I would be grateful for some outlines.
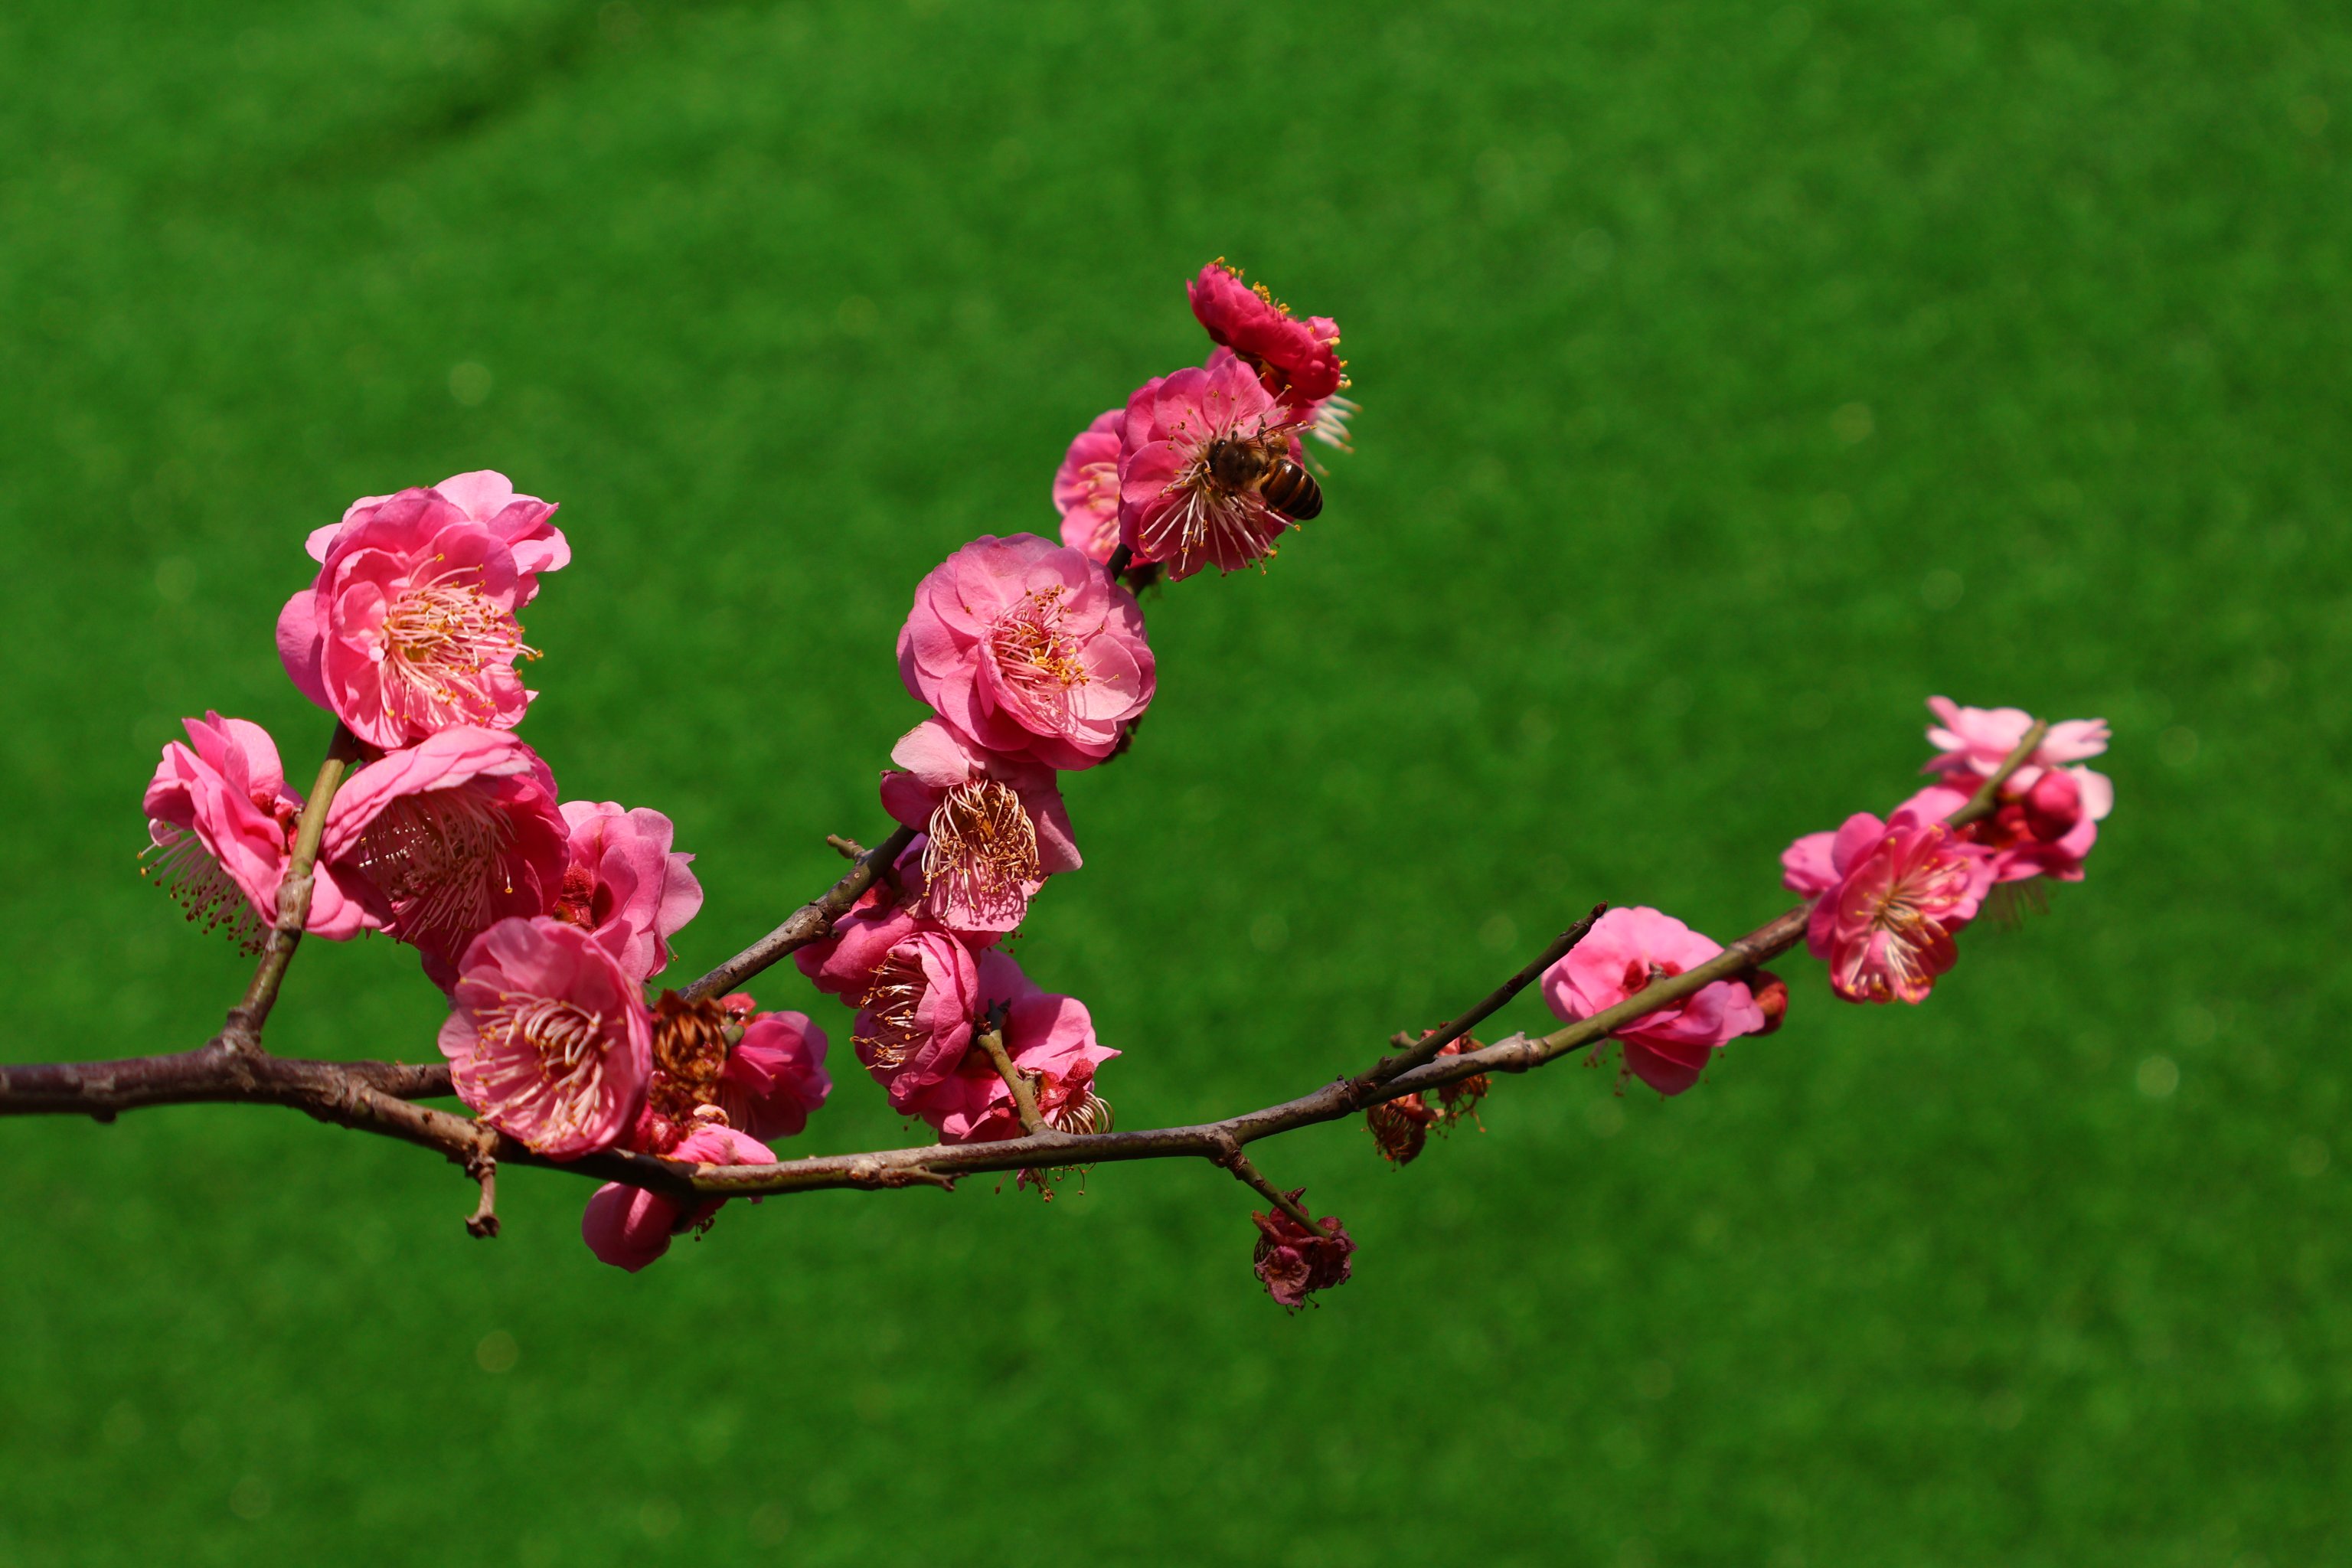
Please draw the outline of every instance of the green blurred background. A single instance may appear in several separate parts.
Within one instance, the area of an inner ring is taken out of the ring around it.
[[[1780,847],[1912,788],[1927,693],[2111,720],[2119,803],[2084,884],[2020,931],[1978,929],[1929,1006],[1844,1007],[1800,956],[1792,1021],[1671,1104],[1571,1067],[1498,1086],[1475,1132],[1391,1172],[1352,1124],[1284,1139],[1261,1162],[1360,1238],[1356,1281],[1289,1318],[1250,1279],[1248,1194],[1205,1165],[1103,1169],[1084,1193],[828,1194],[744,1208],[638,1278],[598,1266],[576,1238],[583,1184],[519,1172],[494,1245],[466,1238],[467,1183],[423,1153],[257,1109],[0,1125],[0,1564],[813,1563],[2307,1564],[2352,1559],[2352,1150],[2344,1053],[2349,563],[2341,487],[2352,419],[2352,19],[2333,8],[2239,4],[1038,5],[21,0],[0,13],[0,906],[19,1060],[184,1047],[214,1029],[247,966],[137,879],[140,790],[179,716],[213,707],[270,725],[303,778],[328,727],[283,681],[269,628],[310,568],[300,540],[353,498],[488,465],[560,502],[577,556],[527,617],[545,694],[525,729],[572,794],[667,811],[711,895],[680,962],[698,971],[837,874],[823,834],[879,835],[874,771],[914,718],[891,649],[915,578],[972,534],[1049,527],[1046,482],[1068,437],[1137,382],[1202,353],[1179,284],[1221,253],[1342,325],[1363,411],[1318,521],[1265,574],[1192,582],[1149,605],[1162,691],[1136,752],[1069,789],[1088,865],[1042,899],[1020,952],[1127,1052],[1104,1080],[1126,1126],[1217,1115],[1300,1091],[1475,997],[1594,900],[1657,904],[1724,938],[1777,913]],[[399,948],[306,949],[271,1036],[288,1052],[430,1056],[438,999]],[[849,1068],[802,1152],[901,1142],[878,1092]],[[761,997],[846,1020],[786,973]]]

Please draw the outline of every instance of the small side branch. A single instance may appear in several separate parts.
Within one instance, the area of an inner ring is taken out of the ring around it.
[[[1003,1042],[1004,1008],[998,1007],[975,1041],[989,1058],[1013,1097],[1017,1116],[1025,1134],[1034,1136],[1048,1131],[1039,1107],[1034,1081],[1015,1066]]]
[[[1601,904],[1561,933],[1536,958],[1465,1015],[1393,1055],[1385,1058],[1350,1082],[1351,1091],[1360,1096],[1404,1072],[1436,1059],[1446,1047],[1463,1038],[1487,1017],[1495,1014],[1573,949],[1608,910],[1606,903]]]
[[[1321,1234],[1321,1229],[1310,1213],[1294,1199],[1275,1186],[1243,1152],[1238,1142],[1227,1137],[1217,1152],[1209,1156],[1213,1162],[1223,1166],[1268,1201],[1271,1205],[1291,1217],[1311,1234]]]
[[[1998,809],[2000,788],[2032,755],[2048,733],[2049,726],[2046,721],[2037,721],[1965,805],[1951,814],[1946,820],[1951,826],[1961,827],[1990,816]]]
[[[916,831],[902,826],[877,846],[861,855],[847,873],[820,898],[801,908],[762,939],[680,990],[688,1001],[699,1001],[730,993],[793,952],[830,934],[834,924],[889,868],[913,840]]]
[[[228,1012],[221,1037],[236,1049],[257,1050],[261,1033],[303,931],[313,896],[315,865],[331,803],[345,774],[361,755],[360,743],[347,727],[338,721],[319,774],[299,816],[278,897],[278,907],[254,975],[241,1001]]]

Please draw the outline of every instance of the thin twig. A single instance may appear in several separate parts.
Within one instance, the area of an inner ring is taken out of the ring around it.
[[[1274,1185],[1242,1152],[1238,1142],[1228,1139],[1210,1158],[1267,1199],[1269,1203],[1313,1234],[1321,1234],[1322,1227],[1318,1225],[1313,1215],[1296,1200]]]
[[[1383,1059],[1353,1080],[1351,1087],[1360,1094],[1402,1073],[1437,1058],[1447,1046],[1467,1036],[1475,1026],[1507,1005],[1576,946],[1609,908],[1603,902],[1556,937],[1538,956],[1461,1017],[1415,1042],[1398,1041],[1409,1047]]]
[[[1005,1010],[1000,1005],[976,1037],[976,1043],[990,1058],[1013,1097],[1017,1116],[1025,1134],[1034,1135],[1048,1130],[1039,1107],[1034,1081],[1017,1068],[1004,1045],[1003,1030]]]
[[[730,992],[799,948],[829,936],[834,924],[903,853],[914,838],[916,830],[901,826],[875,848],[866,851],[839,880],[820,898],[801,908],[762,939],[680,990],[687,1001],[698,1001]]]
[[[866,853],[865,847],[854,839],[836,835],[827,834],[825,839],[827,845],[846,859],[857,860]]]
[[[336,725],[317,780],[299,816],[278,897],[278,907],[252,979],[241,1001],[227,1014],[222,1038],[232,1049],[258,1049],[261,1032],[303,931],[313,897],[315,863],[332,798],[350,766],[361,755],[359,741],[340,721]]]
[[[2049,726],[2046,721],[2036,721],[2021,742],[1964,805],[1948,816],[1946,821],[1955,827],[1964,826],[1990,815],[1999,808],[2000,788],[2032,757],[2048,733]]]

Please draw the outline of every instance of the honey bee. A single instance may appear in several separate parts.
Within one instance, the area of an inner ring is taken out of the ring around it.
[[[1204,457],[1211,475],[1227,489],[1255,490],[1269,508],[1292,521],[1302,522],[1318,517],[1323,504],[1319,484],[1301,465],[1290,459],[1279,446],[1265,442],[1227,437],[1210,442]]]

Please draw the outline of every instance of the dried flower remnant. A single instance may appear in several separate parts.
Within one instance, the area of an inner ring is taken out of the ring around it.
[[[1489,1074],[1480,1073],[1440,1086],[1436,1091],[1441,1110],[1441,1119],[1436,1131],[1447,1133],[1465,1115],[1477,1123],[1476,1107],[1490,1089]],[[1438,1051],[1438,1059],[1478,1051],[1484,1047],[1477,1039],[1466,1037],[1448,1044]]]
[[[1154,691],[1154,664],[1137,603],[1081,552],[1022,533],[1003,539],[985,536],[956,552],[923,579],[898,643],[902,678],[909,691],[974,746],[1006,756],[1025,755],[1050,768],[1073,771],[1092,766],[1116,751],[1123,724],[1146,710]]]
[[[729,1062],[730,1032],[740,1027],[730,1023],[724,1002],[715,998],[690,1003],[673,991],[664,991],[654,1003],[651,1037],[652,1067],[645,1108],[627,1142],[639,1152],[665,1154],[698,1126],[709,1123],[724,1114],[713,1112],[720,1096],[720,1080]]]
[[[1391,1163],[1401,1166],[1412,1163],[1423,1150],[1429,1131],[1438,1121],[1440,1112],[1427,1104],[1423,1096],[1417,1094],[1384,1101],[1367,1110],[1366,1123],[1379,1153]]]
[[[651,1020],[635,983],[604,947],[577,928],[541,916],[502,920],[482,933],[466,952],[439,1042],[458,1096],[487,1121],[548,1159],[570,1159],[614,1145],[632,1131],[645,1104],[652,1066]]]
[[[1253,1211],[1252,1218],[1259,1232],[1253,1257],[1254,1269],[1276,1303],[1294,1310],[1305,1305],[1314,1293],[1344,1283],[1351,1276],[1351,1256],[1356,1246],[1336,1216],[1318,1216],[1316,1231],[1310,1231],[1279,1208],[1271,1215]],[[1303,1200],[1304,1187],[1286,1194],[1294,1204]]]
[[[141,873],[163,886],[205,931],[223,930],[247,952],[257,952],[274,920],[303,797],[287,787],[276,745],[260,725],[208,711],[204,718],[184,721],[190,743],[166,742],[143,802],[150,837]],[[331,867],[316,869],[305,930],[311,934],[342,941],[371,924],[364,908],[344,889]]]
[[[531,699],[513,668],[518,658],[537,657],[524,643],[516,612],[536,594],[537,575],[568,562],[568,544],[546,520],[554,508],[534,498],[515,496],[500,475],[479,473],[354,503],[340,524],[313,532],[309,544],[321,567],[311,585],[291,596],[280,616],[277,637],[282,660],[296,687],[373,746],[389,750],[414,743],[457,724],[511,730]]]

